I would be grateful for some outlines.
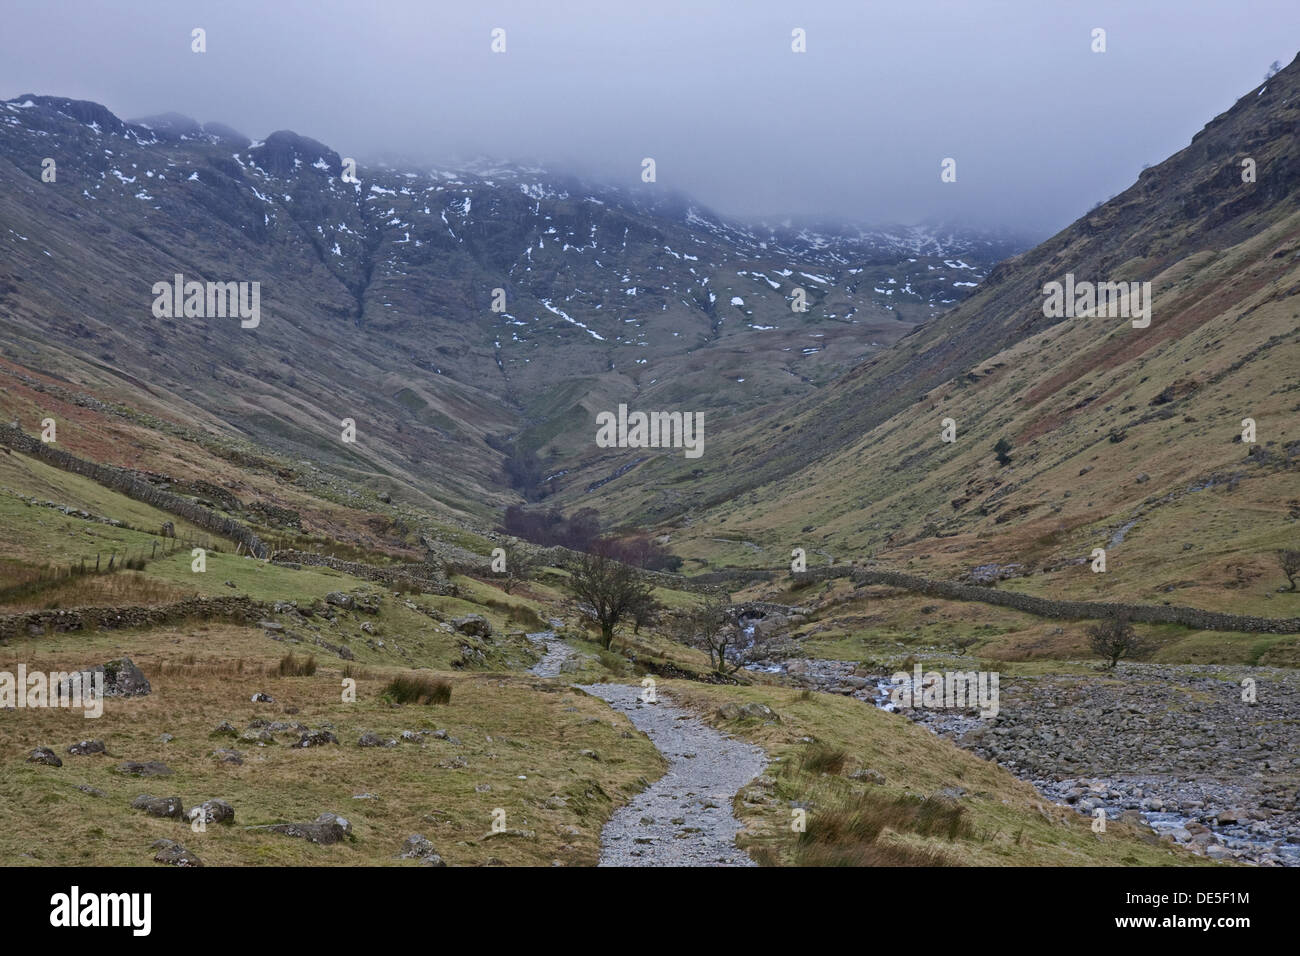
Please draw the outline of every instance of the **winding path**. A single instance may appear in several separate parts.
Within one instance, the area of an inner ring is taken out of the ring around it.
[[[643,731],[671,763],[666,774],[614,813],[602,830],[599,866],[753,866],[753,861],[734,842],[741,825],[731,810],[736,792],[763,771],[768,759],[762,749],[725,736],[682,709],[663,702],[642,703],[640,687],[617,684],[575,685],[625,714],[637,728]]]
[[[734,842],[741,825],[732,812],[732,801],[739,790],[764,770],[768,758],[762,749],[719,733],[685,710],[661,701],[650,705],[641,700],[642,691],[638,686],[608,683],[573,686],[600,699],[627,716],[636,728],[644,732],[670,763],[666,774],[613,814],[602,830],[599,866],[753,866],[753,861]],[[559,677],[564,662],[576,652],[552,631],[527,633],[528,640],[544,646],[544,656],[529,671],[539,677]]]

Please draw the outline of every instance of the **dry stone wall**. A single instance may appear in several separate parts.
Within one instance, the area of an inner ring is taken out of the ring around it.
[[[859,584],[892,586],[950,600],[973,601],[1007,607],[1039,616],[1060,619],[1101,619],[1125,617],[1135,622],[1180,624],[1198,630],[1229,631],[1285,634],[1300,633],[1300,618],[1278,619],[1232,614],[1179,606],[1054,600],[996,588],[929,579],[900,572],[862,569],[845,566],[821,568],[792,575],[799,582],[813,582],[847,577]]]
[[[197,527],[216,535],[241,543],[256,557],[263,558],[269,554],[266,544],[246,526],[186,498],[158,488],[129,469],[96,463],[67,453],[26,434],[12,425],[0,425],[0,443],[52,466],[87,478],[124,495],[185,519]]]

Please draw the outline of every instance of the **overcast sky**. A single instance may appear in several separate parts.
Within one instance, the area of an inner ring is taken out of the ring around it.
[[[639,181],[642,157],[655,158],[659,185],[685,191],[719,212],[743,217],[828,216],[878,223],[939,219],[1049,233],[1131,184],[1144,163],[1157,163],[1187,144],[1195,131],[1261,81],[1271,61],[1290,62],[1300,46],[1300,3],[1295,0],[925,0],[298,0],[44,1],[6,4],[0,27],[0,98],[31,92],[95,100],[125,119],[169,111],[228,124],[256,139],[282,128],[320,139],[343,155],[485,156],[533,160],[614,180]],[[957,183],[940,182],[940,161],[957,159]],[[207,53],[190,52],[192,28],[206,29]],[[491,53],[491,30],[506,29],[506,54]],[[807,53],[791,52],[791,30],[806,30]],[[1092,53],[1092,29],[1106,29],[1107,52]]]

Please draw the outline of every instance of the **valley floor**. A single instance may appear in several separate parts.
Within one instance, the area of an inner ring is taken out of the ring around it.
[[[999,714],[985,719],[973,711],[906,709],[909,718],[977,755],[997,762],[1059,804],[1091,817],[1099,807],[1111,818],[1149,826],[1157,833],[1212,859],[1290,866],[1300,866],[1300,816],[1295,797],[1300,776],[1300,731],[1293,718],[1300,706],[1300,678],[1290,669],[1211,666],[1161,666],[1125,663],[1112,673],[1042,673],[1003,679]],[[890,674],[864,674],[851,662],[803,658],[771,665],[796,683],[889,709]],[[1255,703],[1243,701],[1244,680],[1251,680]]]

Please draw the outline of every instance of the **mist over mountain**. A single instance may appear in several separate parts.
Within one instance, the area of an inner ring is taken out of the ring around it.
[[[1288,0],[1258,0],[1245,11],[1214,2],[1098,0],[1076,8],[1018,0],[988,8],[958,0],[868,4],[837,0],[801,10],[779,0],[734,4],[672,0],[644,5],[577,0],[556,8],[497,0],[469,5],[390,0],[375,14],[339,0],[279,8],[246,0],[186,7],[164,2],[130,3],[110,14],[92,0],[70,0],[55,10],[36,3],[9,9],[0,42],[0,99],[32,91],[100,102],[121,117],[177,112],[260,137],[288,125],[349,156],[375,161],[391,154],[407,168],[482,156],[630,185],[639,181],[643,157],[656,158],[659,182],[733,218],[778,221],[789,216],[840,217],[862,224],[948,222],[981,229],[1011,228],[1041,240],[1131,183],[1139,170],[1184,146],[1204,121],[1232,103],[1226,92],[1256,85],[1271,61],[1291,59],[1285,38],[1300,29],[1300,14]],[[1105,131],[1105,145],[1072,148],[1081,130]],[[940,162],[957,159],[958,181],[940,183]],[[191,52],[190,33],[205,29],[206,53]],[[1093,52],[1092,30],[1106,30],[1106,52]],[[492,52],[496,29],[504,30],[504,52]],[[794,30],[803,30],[803,53],[793,53]]]

